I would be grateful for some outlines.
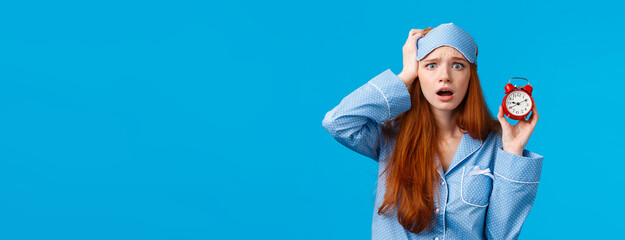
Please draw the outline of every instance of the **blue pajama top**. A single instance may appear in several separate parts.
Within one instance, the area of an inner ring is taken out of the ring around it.
[[[439,164],[438,172],[441,177],[439,192],[440,201],[435,203],[437,216],[434,227],[429,231],[424,231],[419,234],[414,234],[404,229],[397,219],[396,211],[389,217],[376,214],[383,201],[385,192],[386,174],[380,175],[387,165],[387,157],[392,153],[392,149],[387,148],[381,136],[381,125],[411,108],[410,96],[407,88],[401,79],[388,69],[348,95],[336,106],[326,114],[321,124],[339,143],[378,162],[378,183],[372,221],[372,239],[431,239],[435,240],[452,239],[518,239],[524,220],[528,215],[534,202],[541,173],[543,157],[525,149],[520,156],[503,151],[501,137],[497,132],[491,132],[486,140],[473,139],[468,133],[464,134],[447,172],[443,172]],[[377,154],[373,153],[378,142]],[[395,140],[391,138],[391,143],[394,147]]]

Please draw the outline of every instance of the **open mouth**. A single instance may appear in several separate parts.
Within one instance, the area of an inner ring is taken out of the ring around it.
[[[449,96],[453,95],[453,92],[452,92],[448,90],[441,90],[436,93],[436,94],[440,96]]]

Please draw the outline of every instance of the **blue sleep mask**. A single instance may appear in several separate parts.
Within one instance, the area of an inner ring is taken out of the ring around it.
[[[422,37],[417,40],[417,60],[420,61],[428,55],[432,51],[441,46],[450,46],[461,52],[468,61],[477,65],[477,46],[470,34],[452,23],[445,23],[447,24],[442,24],[431,30],[423,37]]]

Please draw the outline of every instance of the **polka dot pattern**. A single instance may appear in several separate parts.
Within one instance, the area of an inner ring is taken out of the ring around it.
[[[348,95],[336,106],[326,114],[322,122],[323,127],[341,144],[379,163],[379,174],[372,220],[372,239],[518,239],[522,225],[529,213],[535,198],[542,168],[543,156],[524,149],[522,157],[503,151],[500,135],[492,131],[486,140],[473,139],[468,133],[464,134],[450,165],[445,173],[440,166],[438,170],[441,181],[436,183],[439,190],[439,199],[436,203],[436,219],[431,230],[415,234],[406,231],[398,221],[396,213],[389,216],[378,215],[377,211],[382,204],[386,188],[386,174],[381,174],[387,164],[387,159],[393,148],[380,148],[375,145],[381,143],[381,124],[410,109],[410,96],[404,83],[388,69]],[[392,145],[396,142],[391,138]]]
[[[451,46],[461,52],[468,61],[477,65],[477,46],[471,35],[459,27],[452,23],[446,23],[438,26],[430,31],[423,37],[417,40],[417,60],[421,61],[424,58],[433,50],[441,46]]]
[[[345,146],[363,155],[373,159],[379,162],[380,146],[375,144],[381,143],[381,125],[385,122],[409,110],[411,106],[410,97],[405,84],[389,68],[347,96],[335,107],[326,114],[322,122],[323,127],[339,142]]]
[[[464,202],[471,205],[478,207],[487,207],[491,189],[494,180],[489,175],[483,174],[479,174],[471,175],[471,170],[475,166],[464,166],[461,181],[461,197]],[[481,169],[478,165],[478,169]]]

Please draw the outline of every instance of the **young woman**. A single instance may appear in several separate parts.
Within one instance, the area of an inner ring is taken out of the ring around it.
[[[396,75],[388,69],[351,93],[325,115],[322,125],[338,142],[355,151],[379,162],[379,171],[372,230],[372,239],[516,239],[534,202],[541,173],[543,156],[524,149],[539,119],[534,105],[530,118],[519,120],[515,126],[507,122],[500,106],[497,120],[492,117],[484,99],[477,73],[477,46],[470,35],[451,22],[432,29],[412,29],[403,48],[403,71]]]

